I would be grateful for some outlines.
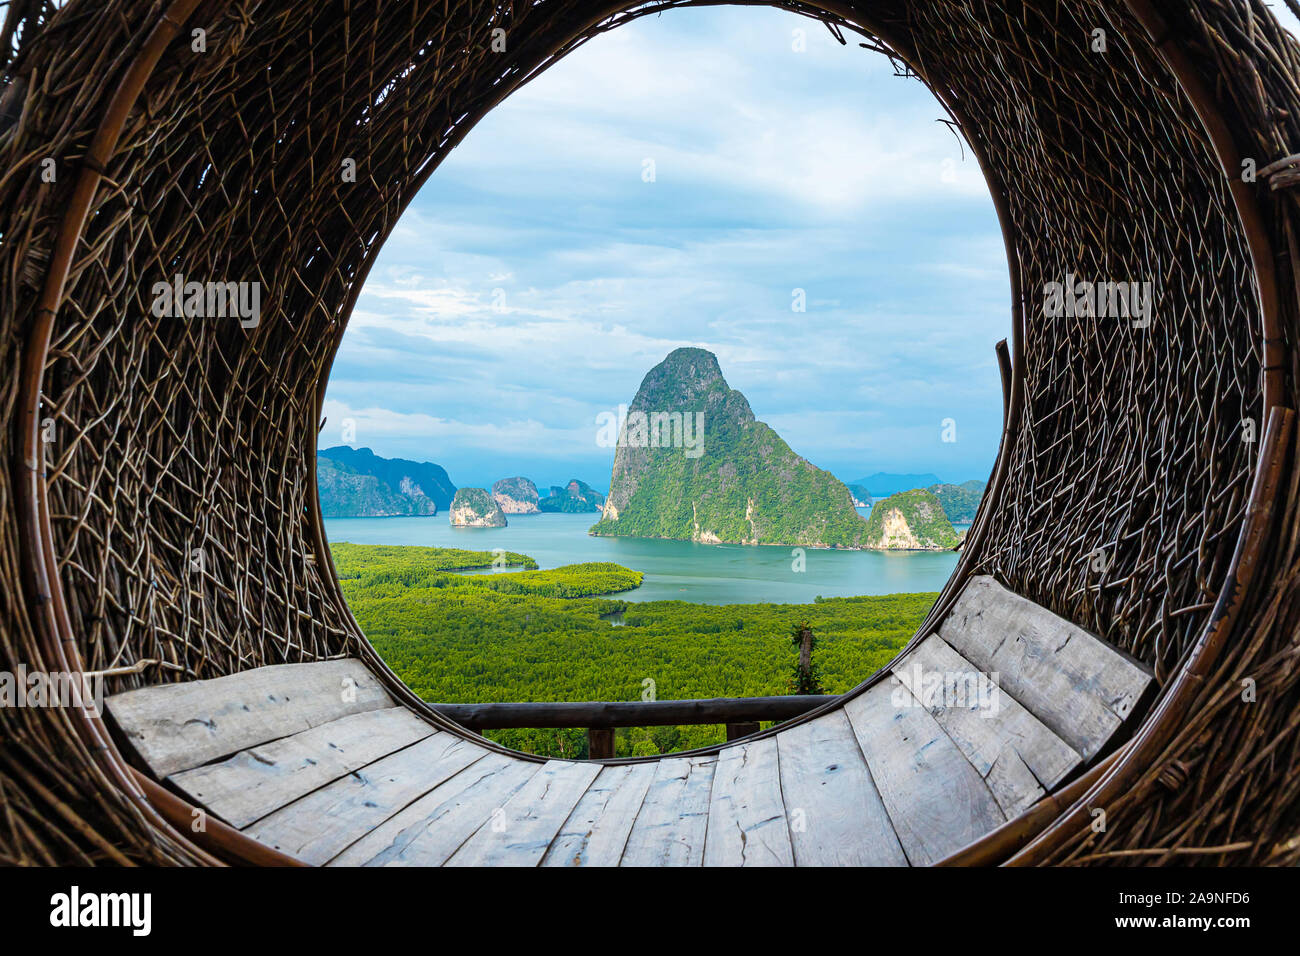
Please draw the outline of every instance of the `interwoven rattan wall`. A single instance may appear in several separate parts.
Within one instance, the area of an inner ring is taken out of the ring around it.
[[[11,0],[0,37],[0,311],[6,469],[0,476],[0,669],[108,671],[113,689],[365,651],[321,543],[313,465],[324,377],[366,271],[404,206],[441,159],[497,101],[580,43],[633,18],[688,3],[321,0],[72,0],[57,12],[39,0]],[[1288,454],[1295,383],[1297,181],[1300,149],[1300,48],[1257,0],[937,0],[774,3],[823,20],[846,41],[885,49],[914,68],[950,110],[984,165],[1009,244],[1015,371],[1008,436],[962,568],[990,573],[1155,666],[1165,695],[1128,755],[1016,859],[1021,862],[1300,862],[1300,703],[1296,475]],[[202,856],[158,818],[134,787],[100,725],[67,711],[0,708],[0,862],[194,861]],[[1110,319],[1045,317],[1041,289],[1065,276],[1153,282],[1157,306],[1149,329]],[[260,325],[153,317],[151,287],[175,275],[262,283]],[[1091,805],[1108,810],[1104,833],[1089,828]],[[492,50],[492,28],[505,29],[506,51]],[[339,175],[345,158],[356,160],[355,184]],[[192,29],[204,29],[206,51],[194,50]],[[1243,159],[1261,174],[1243,182]]]

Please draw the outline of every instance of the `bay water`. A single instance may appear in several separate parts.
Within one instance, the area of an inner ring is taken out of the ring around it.
[[[774,546],[710,545],[684,541],[590,536],[586,531],[600,518],[598,514],[509,515],[506,528],[452,528],[445,514],[430,517],[332,518],[324,520],[328,541],[339,543],[413,545],[488,551],[499,548],[532,556],[543,570],[581,562],[613,562],[644,573],[642,586],[616,596],[629,601],[676,600],[707,604],[760,603],[811,603],[817,596],[832,597],[938,591],[945,585],[959,557],[956,552],[889,552],[834,550]]]

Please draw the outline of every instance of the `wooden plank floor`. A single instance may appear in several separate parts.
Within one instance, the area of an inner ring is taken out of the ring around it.
[[[1071,623],[1003,587],[990,577],[976,577],[967,585],[940,629],[940,635],[951,648],[988,674],[997,674],[1000,686],[1085,759],[1091,760],[1118,730],[1152,679],[1151,671]]]
[[[439,785],[364,835],[331,860],[329,865],[368,866],[439,866],[443,864],[521,788],[540,770],[543,765],[489,752],[482,758]]]
[[[254,839],[310,864],[341,866],[792,866],[934,864],[1028,809],[1099,753],[1130,714],[1151,681],[1150,672],[1089,634],[986,578],[973,578],[938,631],[917,644],[871,687],[827,714],[705,755],[672,756],[632,765],[530,760],[493,751],[472,737],[438,728],[395,702],[360,662],[349,660],[267,667],[210,681],[152,687],[109,698],[108,715],[160,780]]]
[[[350,715],[304,732],[244,750],[225,760],[172,775],[168,779],[234,827],[243,828],[303,796],[437,732],[433,727],[402,706]]]
[[[451,866],[537,866],[572,811],[599,774],[601,765],[589,762],[550,761],[532,775],[523,787],[514,793],[446,862]]]
[[[711,792],[717,759],[713,756],[697,757],[668,757],[658,761],[655,776],[637,813],[620,861],[621,866],[697,866],[702,863]]]
[[[888,682],[877,684],[845,705],[844,709],[853,727],[874,780],[910,865],[932,865],[1001,825],[1006,819],[983,779],[930,714],[922,706],[894,703],[895,688]]]
[[[777,739],[769,737],[725,749],[721,752],[715,767],[703,861],[705,866],[793,866],[794,860],[779,772]]]
[[[215,679],[150,687],[114,695],[108,702],[109,712],[132,746],[159,778],[353,714],[395,706],[377,678],[357,659],[300,664],[272,665]]]
[[[946,644],[941,638],[933,634],[914,649],[907,659],[894,665],[892,672],[941,727],[984,780],[1004,813],[1011,818],[1027,809],[1082,762],[1081,757],[1009,695],[987,680],[987,676]],[[943,680],[926,682],[929,675],[936,675]]]
[[[645,763],[633,765],[604,767],[584,795],[550,846],[542,861],[542,866],[616,866],[620,862],[637,814],[656,772],[656,764]]]
[[[286,854],[315,865],[325,865],[364,835],[372,832],[409,805],[487,755],[489,751],[455,734],[440,732],[335,781],[270,814],[246,829],[248,835]]]
[[[848,718],[842,709],[783,731],[777,736],[782,786],[796,865],[803,866],[904,866],[908,864]]]

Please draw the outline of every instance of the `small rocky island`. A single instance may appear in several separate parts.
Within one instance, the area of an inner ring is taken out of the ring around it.
[[[552,486],[548,497],[540,500],[539,510],[548,513],[599,513],[605,504],[605,496],[578,479],[571,479],[565,486]]]
[[[457,527],[507,527],[507,520],[505,514],[493,496],[483,488],[464,487],[457,490],[451,504],[449,511],[450,525]]]
[[[864,547],[875,550],[946,551],[956,547],[961,540],[947,516],[938,498],[928,489],[916,489],[895,494],[875,504],[868,519]]]
[[[536,486],[530,479],[523,477],[513,477],[500,479],[492,485],[492,496],[504,514],[536,514],[541,512],[538,506],[539,494]]]

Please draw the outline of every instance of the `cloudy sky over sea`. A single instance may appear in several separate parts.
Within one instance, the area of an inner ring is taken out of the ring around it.
[[[355,421],[355,443],[383,455],[438,462],[458,485],[480,485],[518,473],[547,486],[575,476],[605,490],[613,451],[597,444],[597,415],[631,400],[644,374],[674,348],[688,344],[715,351],[727,379],[797,452],[848,480],[877,471],[930,472],[952,481],[988,476],[1000,435],[1001,395],[993,343],[1009,334],[1009,282],[997,218],[977,164],[945,124],[942,108],[917,80],[896,78],[890,61],[851,42],[842,47],[822,25],[779,10],[740,7],[679,10],[633,23],[588,43],[506,101],[479,124],[430,179],[389,238],[358,302],[328,385],[322,447],[341,443],[344,419]],[[943,419],[955,420],[957,442],[942,442]],[[791,311],[797,288],[806,295],[806,312]]]

